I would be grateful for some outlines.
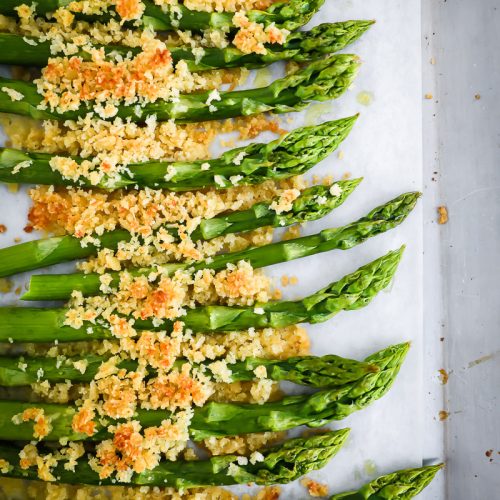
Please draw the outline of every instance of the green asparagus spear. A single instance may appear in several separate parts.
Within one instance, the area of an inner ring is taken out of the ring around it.
[[[367,374],[361,379],[333,388],[319,391],[312,394],[286,397],[278,401],[261,404],[209,402],[202,407],[196,407],[189,428],[190,437],[196,441],[215,436],[226,436],[269,431],[284,431],[302,425],[313,427],[320,427],[333,420],[341,420],[354,412],[362,409],[383,396],[391,387],[398,373],[409,347],[408,342],[390,347],[368,357],[366,361],[377,366],[379,371]],[[69,441],[84,440],[99,440],[109,437],[109,433],[100,421],[96,421],[96,433],[90,437],[72,430],[72,420],[77,411],[74,406],[49,403],[32,403],[13,401],[0,401],[0,440],[31,440],[33,436],[33,422],[18,422],[16,416],[29,408],[40,408],[44,410],[44,415],[50,419],[51,431],[43,440],[55,441],[66,437]],[[143,427],[156,426],[169,416],[169,412],[162,410],[138,410],[136,417]]]
[[[290,211],[277,214],[270,209],[270,205],[265,203],[258,203],[248,210],[235,212],[210,219],[203,219],[200,224],[191,235],[192,241],[203,240],[209,240],[222,235],[247,231],[268,225],[274,227],[282,227],[313,220],[319,219],[335,208],[341,205],[359,183],[361,179],[355,179],[346,181],[339,181],[330,186],[316,186],[305,190],[295,201]],[[27,242],[0,250],[0,277],[35,269],[62,262],[97,255],[98,248],[92,244],[82,247],[80,239],[68,235]],[[124,230],[120,229],[105,233],[99,237],[100,248],[109,248],[115,250],[120,242],[129,242],[132,234]],[[331,188],[336,185],[341,191],[338,197],[331,193]],[[325,203],[320,204],[317,199]],[[175,235],[174,230],[169,230]]]
[[[271,302],[254,307],[221,306],[213,305],[190,309],[180,319],[187,328],[197,332],[222,332],[244,330],[251,328],[283,327],[303,322],[316,323],[326,321],[343,310],[353,310],[366,306],[376,294],[389,285],[400,261],[404,246],[363,266],[356,271],[329,285],[323,289],[301,300],[295,301]],[[81,328],[75,328],[65,325],[67,308],[40,308],[2,307],[0,311],[0,342],[66,342],[112,338],[112,334],[104,321],[93,323],[85,322]],[[160,326],[155,327],[151,320],[137,320],[134,325],[137,330],[164,330],[172,326],[170,321],[166,321]]]
[[[233,22],[234,12],[210,12],[190,10],[180,3],[173,8],[156,5],[153,0],[141,0],[145,7],[144,11],[139,21],[142,27],[160,31],[169,30],[188,30],[201,31],[212,28],[226,31],[237,29]],[[306,24],[322,5],[324,0],[290,0],[273,3],[267,10],[251,10],[245,13],[250,21],[261,23],[267,26],[274,24],[279,27],[292,31]],[[72,0],[39,0],[34,4],[37,15],[45,15],[53,12],[61,7],[67,7]],[[23,0],[3,0],[0,4],[0,14],[14,16],[18,15],[15,8],[27,2]],[[114,9],[99,15],[77,15],[78,18],[92,22],[105,22],[112,18],[118,18]]]
[[[256,143],[228,151],[216,159],[187,162],[167,162],[153,161],[128,165],[128,171],[105,177],[96,187],[112,190],[124,187],[146,187],[166,189],[173,191],[189,191],[208,188],[222,189],[239,185],[248,185],[260,183],[266,180],[278,180],[305,173],[315,165],[332,153],[349,134],[359,115],[349,117],[324,123],[320,125],[298,128],[269,143]],[[27,152],[6,148],[0,148],[0,181],[5,182],[42,184],[49,185],[74,185],[92,187],[90,181],[83,176],[76,182],[64,177],[50,166],[50,160],[56,156],[42,153]],[[79,164],[84,158],[74,158]],[[26,165],[19,169],[20,164]]]
[[[231,382],[242,381],[250,381],[256,378],[254,371],[257,367],[262,366],[266,367],[267,378],[276,381],[287,381],[302,385],[320,388],[341,385],[361,378],[368,373],[377,372],[379,367],[372,364],[332,355],[321,356],[323,357],[311,356],[292,357],[285,360],[274,360],[259,358],[248,358],[243,361],[239,361],[228,366],[231,372],[229,376]],[[93,380],[102,363],[106,361],[109,357],[91,354],[76,357],[69,357],[60,362],[57,358],[24,356],[16,357],[0,356],[0,386],[11,387],[29,385],[38,381],[42,372],[43,379],[52,383],[63,382],[67,380],[79,383],[89,382]],[[133,360],[124,360],[117,366],[128,371],[136,371],[138,364]],[[76,368],[74,364],[81,361],[86,362],[86,369],[84,373]],[[175,362],[174,367],[180,369],[186,360],[179,360]],[[205,375],[213,376],[209,368],[204,370]],[[149,370],[148,375],[154,375],[154,370]]]
[[[404,221],[415,205],[421,193],[406,193],[376,208],[364,217],[355,222],[342,227],[323,230],[318,234],[274,243],[259,247],[254,247],[240,251],[218,255],[207,261],[185,264],[166,264],[159,268],[164,274],[172,274],[178,270],[198,270],[207,268],[217,270],[225,269],[228,264],[247,260],[255,269],[336,249],[346,250],[361,243],[370,237],[380,234],[397,226]],[[87,296],[100,294],[100,274],[73,273],[64,275],[35,275],[31,277],[28,292],[22,296],[22,300],[67,300],[75,289]],[[153,267],[131,271],[136,275],[147,275],[158,270]],[[111,273],[113,279],[110,286],[117,287],[120,279],[119,273]]]
[[[244,67],[251,69],[266,66],[275,62],[289,60],[299,62],[310,62],[341,50],[358,39],[375,21],[353,20],[342,22],[321,24],[308,31],[296,32],[289,34],[286,41],[283,45],[272,44],[266,45],[266,54],[247,54],[232,46],[221,48],[203,48],[203,55],[195,55],[189,46],[172,46],[168,47],[174,63],[184,61],[191,72],[196,72],[214,69]],[[49,59],[62,54],[52,53],[50,41],[42,41],[37,38],[8,33],[0,33],[0,63],[4,64],[45,67]],[[130,53],[135,54],[139,53],[141,49],[115,45],[100,46],[96,48],[103,48],[108,55],[118,54],[124,57]],[[85,60],[90,60],[90,54],[82,49],[74,55]]]
[[[324,466],[339,450],[345,442],[350,429],[342,429],[304,438],[298,438],[287,440],[282,444],[262,451],[263,461],[253,463],[249,461],[244,466],[237,462],[237,455],[223,455],[200,461],[162,461],[157,467],[139,474],[134,473],[128,485],[140,485],[170,487],[181,489],[200,487],[255,483],[259,485],[282,484],[293,481],[301,476]],[[73,471],[69,471],[64,466],[64,460],[50,470],[60,483],[108,485],[121,483],[113,478],[101,480],[98,475],[88,464],[88,458],[81,458]],[[36,469],[24,469],[19,466],[19,449],[5,446],[0,446],[0,459],[6,460],[10,464],[4,476],[37,480],[38,476]]]
[[[308,66],[286,77],[276,80],[267,87],[247,90],[220,92],[220,99],[211,104],[209,98],[210,92],[182,94],[176,102],[160,100],[142,105],[121,105],[113,119],[117,117],[135,122],[144,122],[147,117],[153,115],[160,121],[173,120],[183,123],[222,119],[268,112],[282,113],[301,110],[312,100],[323,101],[337,98],[349,88],[356,75],[359,65],[357,55],[339,54],[312,63]],[[76,120],[94,111],[92,105],[83,103],[77,110],[60,112],[56,109],[52,110],[43,104],[43,97],[38,93],[35,84],[18,80],[0,78],[0,97],[0,112],[17,114],[39,119]],[[21,101],[12,100],[8,93],[9,88],[25,96]]]
[[[342,493],[331,496],[331,500],[408,500],[420,494],[423,489],[428,486],[434,478],[436,474],[445,464],[438,464],[440,465],[427,466],[419,468],[400,470],[395,472],[378,478],[364,485],[363,487],[356,491]]]

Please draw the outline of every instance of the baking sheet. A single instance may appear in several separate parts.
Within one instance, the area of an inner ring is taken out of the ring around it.
[[[390,344],[410,340],[412,348],[393,389],[381,400],[341,422],[333,424],[331,428],[352,427],[349,443],[324,469],[308,476],[329,484],[331,493],[355,486],[366,480],[401,467],[422,465],[422,386],[421,382],[422,324],[422,217],[420,205],[402,226],[346,252],[338,251],[268,268],[278,283],[282,273],[299,277],[298,286],[283,288],[285,298],[295,298],[308,294],[402,244],[408,244],[394,283],[388,291],[382,293],[365,309],[340,314],[329,322],[308,327],[314,354],[333,353],[360,359]],[[354,177],[364,177],[364,181],[342,206],[323,220],[307,224],[302,234],[309,234],[355,220],[376,206],[403,192],[422,189],[420,6],[419,0],[374,0],[370,2],[347,0],[327,1],[310,25],[349,19],[376,19],[376,25],[347,52],[356,52],[364,60],[360,73],[349,93],[330,104],[313,105],[312,110],[292,115],[293,123],[283,120],[284,128],[290,128],[360,113],[360,117],[350,136],[341,146],[342,160],[336,153],[313,169],[316,175],[333,175],[336,179],[349,172]],[[23,229],[29,204],[26,195],[9,193],[5,186],[0,186],[0,222],[9,228],[0,238],[0,247],[11,245],[15,237],[30,239]],[[283,499],[298,499],[308,497],[303,487],[296,483],[284,487]],[[16,303],[16,296],[12,293],[0,297],[1,305]],[[26,281],[26,275],[15,278],[15,286]],[[249,488],[235,488],[240,493]],[[258,77],[266,79],[265,71]]]

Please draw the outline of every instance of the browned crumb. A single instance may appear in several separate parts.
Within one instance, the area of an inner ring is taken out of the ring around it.
[[[7,231],[7,227],[5,225],[1,224],[0,225],[0,234],[5,233]]]
[[[15,289],[15,293],[16,295],[20,295],[20,294],[22,290],[22,289],[20,286]]]
[[[448,419],[449,416],[449,412],[445,411],[446,410],[441,410],[439,413],[439,419],[440,421],[444,421]]]
[[[256,496],[253,497],[253,500],[278,500],[280,496],[281,490],[281,488],[277,486],[269,486],[271,487],[266,487],[259,491]]]
[[[33,232],[34,229],[33,226],[32,226],[28,224],[24,228],[24,232],[29,233]]]
[[[349,172],[345,172],[342,176],[342,180],[346,180],[350,178],[352,174]]]
[[[21,242],[21,238],[20,237],[16,237],[15,239],[14,237],[14,242],[17,243]]]
[[[424,95],[425,99],[429,100],[433,98],[433,95],[431,93],[427,93]]]
[[[438,214],[438,224],[442,225],[447,223],[449,219],[448,215],[448,211],[446,206],[440,206],[437,208]]]
[[[485,453],[485,456],[489,458],[491,458],[491,457],[493,453],[493,449],[489,449],[491,450],[487,450]]]
[[[475,94],[475,97],[474,95],[475,100],[479,100],[481,99],[481,95],[479,94]]]
[[[317,482],[309,478],[305,478],[301,480],[301,484],[308,490],[310,496],[315,497],[324,497],[328,495],[328,485]]]
[[[441,383],[444,385],[448,382],[449,376],[449,374],[443,369],[439,369]]]

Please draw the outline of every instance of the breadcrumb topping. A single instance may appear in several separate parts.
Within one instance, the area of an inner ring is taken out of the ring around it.
[[[41,371],[31,389],[37,400],[74,404],[71,430],[89,437],[106,430],[110,438],[98,443],[89,456],[82,443],[62,439],[57,447],[42,455],[34,441],[23,448],[18,457],[21,468],[34,467],[43,481],[54,482],[53,469],[59,462],[72,471],[83,456],[100,477],[128,482],[134,474],[153,469],[163,460],[197,460],[197,454],[188,446],[189,428],[194,409],[212,401],[261,404],[282,397],[278,383],[269,380],[265,365],[255,367],[252,382],[233,381],[232,364],[249,358],[280,359],[309,354],[309,337],[299,326],[217,334],[194,333],[184,328],[182,318],[188,308],[211,304],[249,306],[260,312],[262,304],[278,296],[266,274],[241,260],[217,272],[209,269],[168,273],[159,266],[169,262],[206,259],[218,253],[270,243],[273,229],[264,227],[248,233],[227,235],[208,241],[192,241],[191,235],[202,221],[229,212],[247,209],[260,202],[273,202],[271,207],[277,214],[289,210],[305,184],[301,179],[237,187],[241,175],[230,178],[235,187],[221,191],[212,189],[179,194],[153,189],[118,190],[110,193],[96,189],[40,187],[31,190],[30,228],[77,236],[83,246],[98,243],[97,238],[110,230],[125,229],[132,235],[130,241],[121,241],[115,250],[100,248],[97,255],[78,265],[81,270],[100,274],[100,295],[86,298],[75,291],[68,305],[66,324],[76,328],[86,326],[89,341],[46,347],[39,345],[25,345],[26,353],[56,358],[57,367],[70,366],[85,375],[91,366],[84,356],[88,353],[106,356],[90,383],[59,382],[51,384]],[[35,16],[34,6],[19,6],[19,21],[0,16],[0,30],[21,35],[31,46],[48,40],[52,57],[36,81],[38,91],[44,96],[46,106],[64,111],[88,104],[97,114],[74,121],[40,123],[21,117],[5,116],[1,118],[10,147],[53,154],[49,167],[77,183],[83,178],[98,187],[105,176],[128,172],[129,165],[149,161],[202,161],[206,171],[212,143],[219,133],[236,133],[239,139],[254,139],[261,131],[283,132],[277,120],[261,115],[217,122],[178,125],[171,121],[159,123],[153,115],[140,125],[114,117],[119,104],[142,104],[160,99],[175,101],[180,94],[209,90],[207,104],[216,108],[223,88],[235,88],[249,73],[243,69],[191,73],[186,62],[172,63],[171,47],[189,46],[199,63],[207,48],[233,45],[243,52],[266,54],[266,44],[284,44],[289,32],[249,21],[246,10],[267,8],[273,0],[184,0],[183,6],[192,10],[235,12],[236,35],[212,29],[200,34],[177,32],[161,36],[132,22],[141,18],[145,5],[139,0],[81,0],[42,19]],[[283,433],[266,433],[208,439],[202,444],[211,456],[232,453],[240,455],[234,466],[259,463],[264,459],[260,449],[285,437]],[[51,420],[35,404],[14,418],[16,423],[33,422],[33,438],[40,441],[51,434]],[[140,487],[136,489],[116,488],[116,498],[181,498],[181,494],[170,489]],[[155,427],[143,427],[137,419],[138,410],[163,410],[168,418]],[[220,500],[234,497],[229,493],[212,487],[183,497]],[[105,54],[97,45],[119,44],[139,49],[123,57]],[[75,14],[96,14],[111,11],[110,19],[98,24],[81,21]],[[109,327],[114,337],[99,342],[91,340],[94,327]],[[36,498],[57,499],[64,489],[51,483]],[[102,494],[80,486],[72,491],[77,500]],[[261,500],[279,497],[279,488],[265,488],[254,497]],[[155,0],[156,4],[180,13],[177,0]],[[150,320],[156,332],[136,329],[137,320]],[[152,267],[152,273],[142,276],[129,273],[131,267]],[[2,87],[12,100],[23,100],[23,95]],[[244,152],[234,159],[235,166],[243,164]],[[31,162],[21,162],[15,169],[30,168]],[[1,461],[0,470],[5,471],[10,465]],[[34,78],[28,70],[18,76]],[[18,369],[28,368],[23,359]],[[116,282],[109,271],[118,273]],[[176,175],[173,166],[167,174]]]

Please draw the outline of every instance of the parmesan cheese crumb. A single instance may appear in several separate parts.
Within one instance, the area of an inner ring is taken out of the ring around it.
[[[333,184],[330,188],[330,190],[329,191],[332,196],[336,196],[336,197],[340,196],[342,192],[342,188],[337,184]]]
[[[24,98],[24,95],[14,89],[7,87],[2,87],[0,90],[8,95],[13,102],[20,101]]]

